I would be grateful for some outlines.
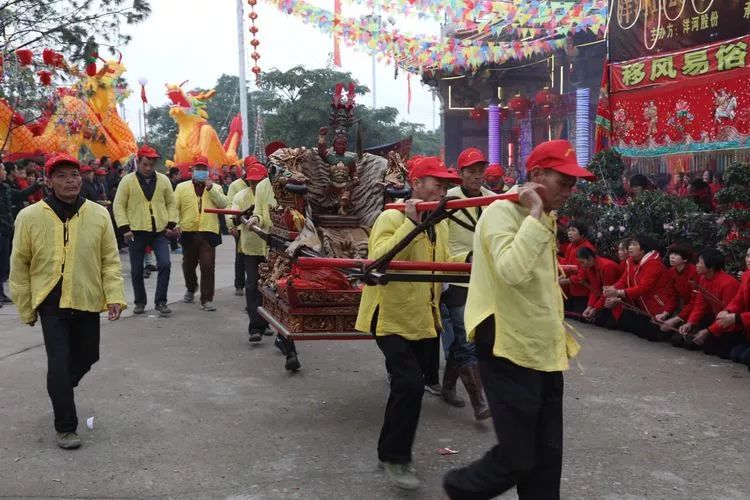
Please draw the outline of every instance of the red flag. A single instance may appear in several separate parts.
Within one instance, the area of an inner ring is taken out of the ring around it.
[[[411,77],[411,73],[407,73],[407,113],[410,114],[410,107],[412,99]]]
[[[334,43],[333,52],[333,62],[336,67],[341,67],[342,65],[341,61],[340,40],[340,34],[336,31],[334,31],[333,38]],[[341,14],[341,0],[334,0],[334,9],[335,19],[334,23],[337,27]]]
[[[145,89],[145,86],[141,86],[141,99],[145,105],[146,104],[149,103],[148,102]]]

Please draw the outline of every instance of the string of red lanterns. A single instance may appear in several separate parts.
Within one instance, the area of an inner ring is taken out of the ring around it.
[[[259,85],[261,69],[258,65],[258,60],[260,59],[260,55],[257,50],[260,43],[256,36],[259,31],[255,23],[259,15],[255,11],[255,7],[257,4],[257,0],[248,0],[248,4],[250,7],[250,11],[249,17],[251,24],[251,26],[249,30],[252,36],[252,40],[250,42],[253,51],[250,57],[254,60],[254,65],[251,70],[256,76],[256,85]]]

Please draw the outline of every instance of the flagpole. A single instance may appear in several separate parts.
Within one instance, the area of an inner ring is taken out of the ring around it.
[[[244,23],[244,9],[243,0],[237,0],[237,25],[238,47],[239,77],[239,85],[240,111],[242,123],[241,149],[243,158],[249,156],[249,126],[247,96],[246,61],[245,32]]]

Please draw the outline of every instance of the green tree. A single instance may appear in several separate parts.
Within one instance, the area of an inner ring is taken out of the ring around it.
[[[3,41],[2,52],[6,59],[9,54],[20,48],[38,49],[42,47],[50,47],[63,53],[75,60],[82,58],[84,48],[89,37],[97,38],[104,45],[115,47],[127,43],[131,37],[121,32],[121,26],[136,24],[145,20],[152,13],[149,0],[0,0],[0,35]]]

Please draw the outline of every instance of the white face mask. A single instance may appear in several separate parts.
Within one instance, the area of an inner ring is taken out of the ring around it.
[[[193,173],[193,180],[197,181],[198,182],[204,182],[207,180],[208,176],[208,171],[206,170],[194,170]]]

